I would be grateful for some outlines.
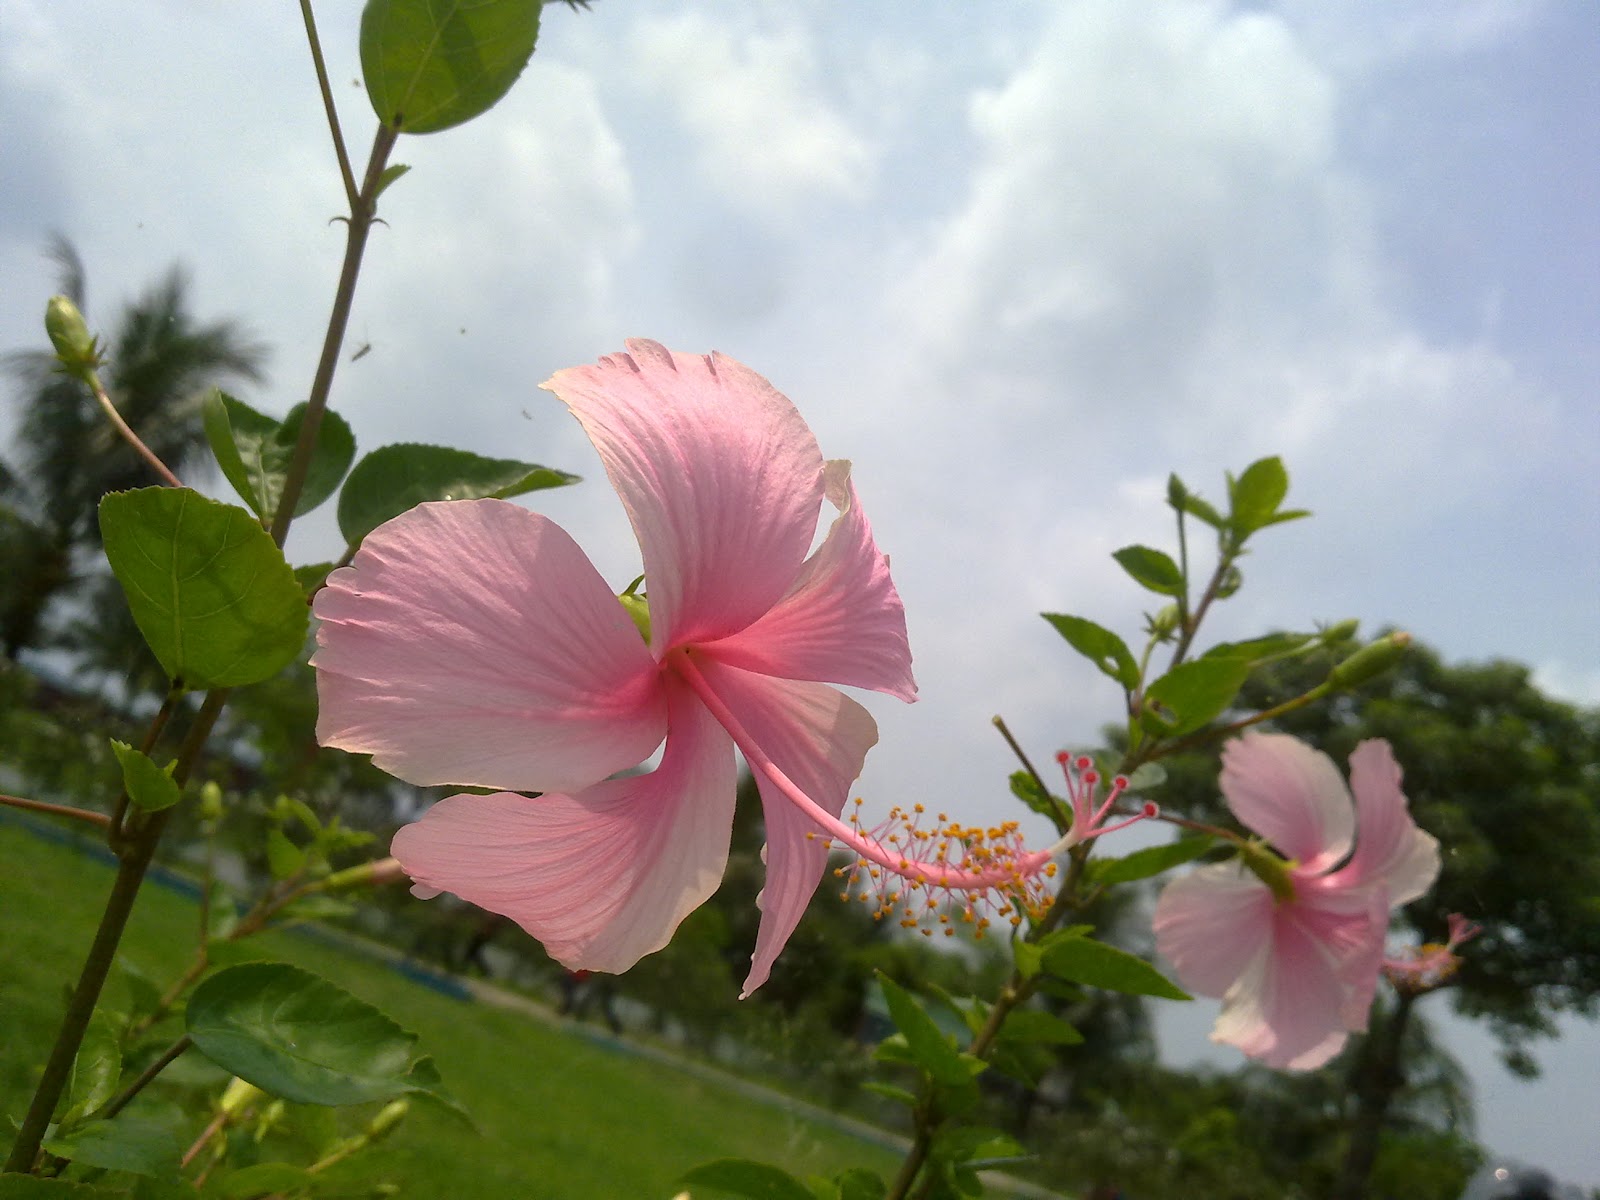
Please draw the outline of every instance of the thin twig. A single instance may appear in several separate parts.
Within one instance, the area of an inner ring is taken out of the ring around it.
[[[109,1119],[116,1115],[163,1070],[185,1052],[192,1044],[192,1039],[185,1033],[180,1037],[149,1065],[124,1089],[96,1114],[98,1118]]]
[[[104,828],[111,824],[111,818],[106,814],[95,811],[30,799],[23,797],[0,793],[0,803],[11,807],[65,817]]]
[[[354,210],[358,202],[357,186],[346,150],[331,89],[310,0],[300,0],[300,6],[313,62],[324,107],[327,116],[338,163],[349,205]]]
[[[98,373],[90,370],[85,377],[98,403],[118,433],[151,467],[168,487],[183,487],[182,483],[160,458],[154,454],[127,424],[110,399],[99,379]]]

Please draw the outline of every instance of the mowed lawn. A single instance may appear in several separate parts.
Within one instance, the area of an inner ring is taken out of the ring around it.
[[[897,1159],[886,1150],[674,1071],[513,1013],[443,995],[378,964],[290,933],[261,936],[271,956],[319,973],[383,1010],[420,1037],[420,1048],[435,1057],[447,1085],[474,1116],[482,1136],[419,1103],[397,1133],[372,1154],[379,1177],[401,1183],[405,1197],[464,1196],[476,1200],[580,1200],[671,1197],[677,1177],[696,1163],[719,1157],[749,1157],[777,1163],[797,1173],[831,1174],[855,1164],[891,1174]],[[63,986],[75,978],[112,876],[108,866],[0,820],[0,1129],[19,1119],[61,1012]],[[170,890],[146,883],[122,946],[124,956],[162,983],[176,975],[193,953],[196,905]],[[107,996],[114,1008],[126,993],[115,984]]]

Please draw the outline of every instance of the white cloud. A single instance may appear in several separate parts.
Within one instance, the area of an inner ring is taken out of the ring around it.
[[[631,44],[640,83],[667,101],[694,142],[695,168],[723,201],[763,219],[791,219],[816,198],[852,199],[864,194],[873,169],[873,149],[829,100],[808,32],[797,24],[761,31],[737,31],[692,10],[675,16],[645,19],[636,27]]]

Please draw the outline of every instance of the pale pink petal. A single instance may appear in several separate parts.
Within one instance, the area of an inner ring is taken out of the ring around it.
[[[871,715],[859,704],[833,688],[815,683],[777,679],[726,667],[702,658],[698,663],[705,678],[757,744],[801,790],[834,817],[840,815],[851,784],[860,773],[867,752],[877,739],[877,727]],[[762,915],[752,965],[741,994],[748,996],[766,980],[772,965],[801,918],[825,870],[828,854],[826,837],[758,770],[755,774],[762,798],[766,837],[766,881],[762,897]]]
[[[1336,767],[1327,756],[1286,735],[1249,732],[1224,747],[1221,789],[1231,810],[1244,825],[1264,837],[1281,852],[1312,872],[1327,869],[1349,852],[1355,820],[1349,793]]]
[[[551,794],[531,799],[509,793],[449,796],[396,834],[391,851],[418,884],[455,894],[486,909],[512,918],[568,968],[619,972],[667,944],[680,921],[717,890],[726,865],[736,786],[732,741],[682,683],[669,680],[670,730],[660,767],[649,773],[600,783],[574,795]]]
[[[1315,940],[1300,930],[1281,911],[1276,915],[1270,949],[1259,956],[1224,998],[1224,1006],[1211,1034],[1212,1041],[1233,1045],[1249,1056],[1276,1068],[1308,1069],[1325,1061],[1339,1050],[1347,1035],[1340,1018],[1341,998],[1337,974]]]
[[[1172,965],[1184,989],[1204,996],[1222,997],[1270,942],[1275,903],[1269,888],[1235,861],[1200,868],[1167,883],[1159,898],[1153,919],[1157,950]]]
[[[314,657],[320,705],[317,732],[320,743],[371,756],[378,767],[418,785],[448,784],[542,791],[578,790],[648,757],[665,733],[666,713],[658,667],[622,606],[568,534],[546,519],[500,499],[423,504],[369,533],[350,566],[333,572],[314,602],[318,647]]]
[[[652,621],[652,644],[659,653],[675,645],[724,638],[756,620],[789,590],[814,538],[822,496],[822,457],[812,434],[790,402],[759,375],[726,356],[674,354],[654,342],[636,340],[594,365],[560,370],[544,385],[567,404],[595,445],[639,537]]]
[[[839,512],[820,548],[806,561],[792,589],[770,610],[741,632],[701,648],[721,662],[771,676],[846,684],[885,692],[908,702],[916,698],[903,606],[891,578],[887,558],[878,550],[850,479],[849,463],[837,459],[828,463],[825,475],[826,493]]]
[[[1355,849],[1349,861],[1331,877],[1344,887],[1379,881],[1386,886],[1390,905],[1397,906],[1418,898],[1430,888],[1441,870],[1437,839],[1421,830],[1410,816],[1406,798],[1401,789],[1402,772],[1386,740],[1372,739],[1361,742],[1350,757],[1351,787],[1356,799],[1358,825]]]

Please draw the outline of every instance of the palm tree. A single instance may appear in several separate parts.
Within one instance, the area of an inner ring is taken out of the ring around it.
[[[45,639],[45,610],[79,578],[74,558],[99,549],[98,501],[107,492],[152,484],[149,467],[111,430],[86,387],[56,371],[54,356],[47,351],[20,351],[0,359],[22,393],[23,416],[18,435],[20,470],[0,472],[0,545],[9,568],[0,582],[0,635],[8,659]],[[232,320],[200,325],[188,308],[186,274],[177,265],[124,309],[114,326],[102,379],[125,420],[166,464],[179,474],[203,472],[209,462],[200,404],[209,387],[236,381],[260,381],[266,350]],[[47,250],[60,269],[61,292],[85,309],[87,280],[81,260],[69,242],[57,234]]]

